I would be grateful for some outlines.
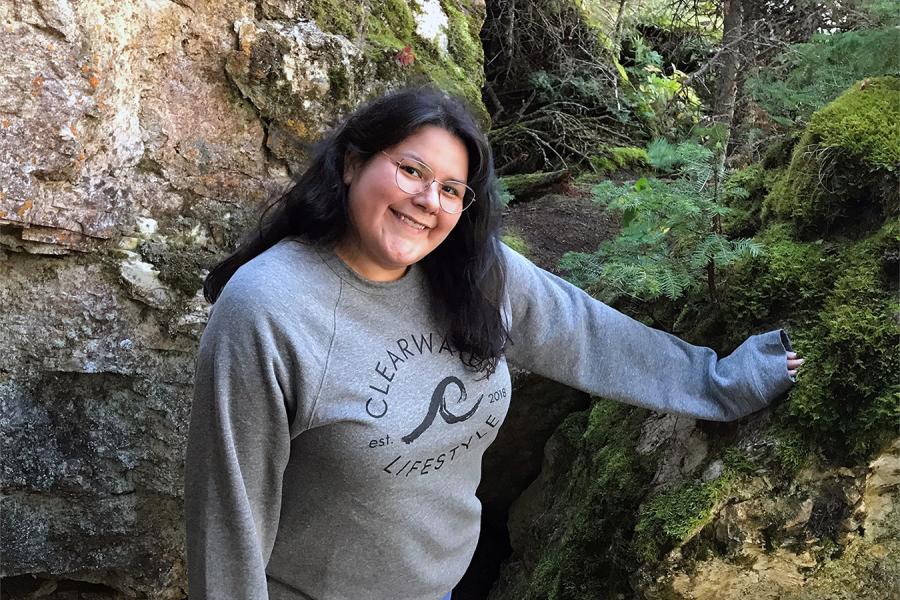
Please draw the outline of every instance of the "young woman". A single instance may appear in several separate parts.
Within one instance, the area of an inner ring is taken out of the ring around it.
[[[186,461],[186,518],[190,598],[440,600],[458,582],[469,564],[479,535],[480,505],[475,493],[481,474],[481,457],[503,422],[512,395],[507,361],[590,393],[658,410],[714,420],[733,420],[761,408],[790,387],[800,363],[782,330],[752,337],[726,358],[635,322],[534,265],[498,241],[499,209],[490,149],[476,122],[459,101],[431,88],[392,93],[359,108],[319,144],[306,171],[252,237],[208,275],[204,291],[214,306],[200,346]]]

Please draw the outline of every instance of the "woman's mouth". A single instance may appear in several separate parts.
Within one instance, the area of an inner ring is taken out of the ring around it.
[[[402,222],[411,228],[419,231],[423,231],[430,228],[420,223],[393,209],[390,211]]]

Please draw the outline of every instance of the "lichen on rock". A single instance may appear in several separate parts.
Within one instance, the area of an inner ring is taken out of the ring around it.
[[[480,97],[482,50],[477,38],[484,11],[454,0],[416,0],[412,2],[393,0],[358,4],[320,1],[307,3],[265,3],[262,15],[273,18],[258,20],[248,17],[234,23],[240,47],[229,55],[226,68],[232,80],[269,124],[268,147],[276,155],[296,165],[304,159],[306,145],[314,140],[342,114],[361,101],[395,87],[431,83],[467,98],[478,113],[485,115]]]

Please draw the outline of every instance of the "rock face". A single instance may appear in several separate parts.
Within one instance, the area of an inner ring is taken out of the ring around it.
[[[2,431],[2,573],[4,597],[91,592],[93,597],[182,598],[185,594],[181,508],[184,437],[188,423],[194,354],[208,311],[200,293],[203,271],[234,246],[260,204],[285,187],[288,176],[303,168],[307,145],[356,103],[395,86],[433,81],[478,103],[482,55],[478,39],[485,6],[476,0],[338,3],[297,0],[140,2],[129,0],[16,0],[0,3],[0,44],[7,59],[0,66],[0,268],[0,427]]]
[[[789,474],[778,457],[788,449],[765,428],[765,415],[740,425],[736,431],[704,433],[696,422],[668,416],[642,416],[633,409],[598,400],[588,412],[572,414],[547,442],[542,473],[510,508],[509,533],[513,551],[489,597],[493,600],[519,598],[623,598],[721,600],[751,598],[785,599],[897,598],[900,576],[900,439],[895,441],[865,465],[849,468],[811,460],[806,467]],[[723,453],[707,450],[709,440],[730,447]],[[637,456],[645,456],[650,463],[627,462]]]

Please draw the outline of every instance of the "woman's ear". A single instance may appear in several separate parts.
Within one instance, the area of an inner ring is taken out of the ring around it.
[[[359,168],[359,157],[354,153],[347,151],[344,156],[344,160],[343,181],[345,185],[349,186],[352,182]]]

